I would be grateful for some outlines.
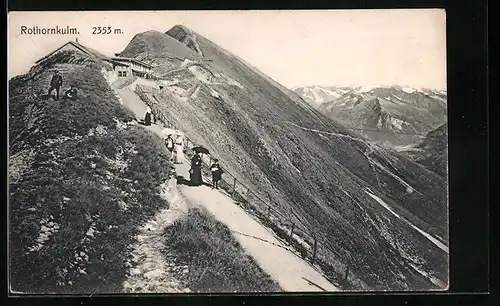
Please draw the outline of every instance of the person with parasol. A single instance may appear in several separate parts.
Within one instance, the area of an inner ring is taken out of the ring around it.
[[[199,146],[193,148],[192,149],[195,153],[191,160],[190,179],[191,185],[194,186],[200,186],[202,183],[202,172],[201,174],[202,161],[201,154],[203,153],[208,154],[208,150],[206,148]]]

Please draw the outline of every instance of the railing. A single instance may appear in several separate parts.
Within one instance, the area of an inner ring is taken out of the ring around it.
[[[338,261],[332,263],[331,256],[337,253],[330,247],[319,240],[317,236],[306,228],[300,226],[299,223],[303,223],[295,213],[291,212],[300,222],[295,222],[273,207],[271,199],[267,201],[242,183],[231,173],[223,167],[224,175],[220,182],[220,188],[227,192],[235,202],[252,215],[256,217],[266,226],[274,231],[280,238],[303,258],[313,264],[317,264],[330,274],[327,278],[337,281],[341,287],[349,287],[349,266]],[[158,94],[161,90],[147,86],[137,85],[136,92],[143,101],[151,108],[153,116],[155,122],[161,122],[166,128],[176,129],[175,125],[161,110],[158,102],[153,95],[153,99],[149,98],[147,94]],[[207,180],[211,183],[209,166],[212,164],[212,156],[202,156],[203,165],[201,169],[206,181]],[[197,145],[185,135],[188,158],[190,159],[195,153],[190,149]],[[319,254],[321,249],[328,254]]]

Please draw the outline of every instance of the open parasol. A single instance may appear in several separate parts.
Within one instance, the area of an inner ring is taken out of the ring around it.
[[[196,146],[192,148],[193,151],[197,153],[208,154],[210,154],[209,150],[206,148],[202,146]]]

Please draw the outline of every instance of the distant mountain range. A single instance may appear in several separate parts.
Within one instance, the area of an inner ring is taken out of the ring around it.
[[[429,132],[444,124],[447,119],[447,92],[442,90],[418,89],[398,86],[382,87],[364,87],[360,86],[344,87],[307,86],[291,88],[293,91],[301,96],[311,105],[327,116],[369,139],[387,147],[403,145],[416,144]]]

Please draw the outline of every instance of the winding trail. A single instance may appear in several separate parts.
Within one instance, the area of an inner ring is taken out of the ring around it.
[[[187,207],[185,202],[176,191],[176,179],[174,178],[166,182],[162,187],[162,197],[170,204],[169,208],[163,209],[159,212],[150,220],[140,228],[140,232],[136,237],[136,242],[132,247],[132,261],[137,265],[130,267],[129,276],[123,284],[123,288],[125,292],[134,293],[168,293],[191,292],[187,286],[177,281],[173,275],[174,270],[179,268],[172,263],[168,263],[165,259],[165,255],[161,251],[165,246],[165,238],[163,235],[165,228],[173,224],[179,217],[187,212]],[[187,272],[187,266],[183,266],[182,269]]]
[[[218,191],[204,185],[196,187],[179,185],[178,190],[190,204],[204,207],[219,221],[227,226],[248,255],[252,256],[262,269],[278,282],[281,288],[286,291],[302,292],[307,291],[338,291],[339,289],[333,285],[314,267],[289,250],[287,246],[273,235],[264,227],[251,217],[228,196]],[[184,177],[189,177],[189,166],[185,164],[177,164],[175,172]]]
[[[190,205],[196,205],[204,207],[219,221],[225,224],[231,231],[246,253],[253,257],[262,269],[278,282],[283,290],[299,292],[310,291],[338,291],[339,289],[332,284],[314,267],[287,249],[288,247],[274,236],[263,226],[251,217],[241,208],[233,202],[231,198],[218,191],[206,186],[193,187],[179,184],[176,188],[184,200]],[[169,265],[157,254],[162,241],[158,236],[179,214],[173,209],[160,211],[156,216],[142,227],[134,253],[138,259],[138,266],[133,269],[134,276],[123,285],[127,288],[140,286],[150,282],[152,277],[160,281],[169,274],[161,268]],[[125,89],[116,91],[123,100],[123,104],[134,112],[138,118],[142,117],[146,109],[146,105],[134,92]],[[189,163],[175,164],[177,175],[189,178]],[[144,127],[164,138],[167,130],[155,125]],[[175,284],[165,285],[159,284],[151,289],[157,292],[170,292]],[[150,270],[151,274],[140,273],[146,268]],[[188,206],[183,205],[181,211]]]

